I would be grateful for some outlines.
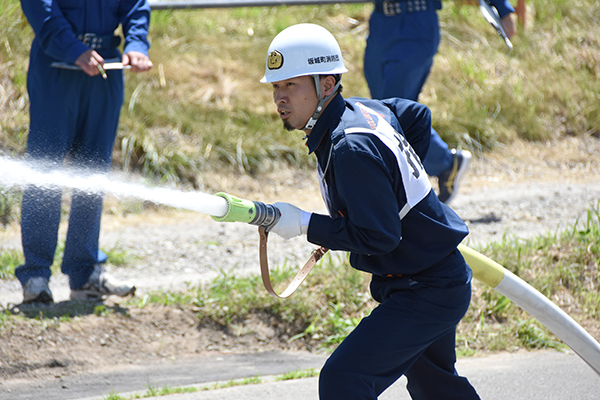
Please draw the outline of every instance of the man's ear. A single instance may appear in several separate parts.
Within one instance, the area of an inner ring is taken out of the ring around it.
[[[327,75],[320,80],[321,88],[321,96],[326,97],[332,94],[335,88],[336,83],[335,79],[333,75]]]

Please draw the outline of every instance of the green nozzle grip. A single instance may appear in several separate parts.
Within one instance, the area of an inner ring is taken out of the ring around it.
[[[226,198],[228,205],[228,209],[226,214],[221,217],[211,216],[215,221],[222,222],[244,222],[249,223],[253,221],[256,216],[256,208],[254,203],[255,202],[238,198],[225,193],[219,192],[214,195]]]

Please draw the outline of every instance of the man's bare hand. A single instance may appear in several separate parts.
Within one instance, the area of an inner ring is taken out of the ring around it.
[[[131,51],[124,54],[123,57],[122,62],[124,66],[129,65],[131,66],[131,71],[136,73],[140,72],[144,72],[150,70],[153,65],[149,57],[142,53],[134,51]]]
[[[94,50],[90,49],[80,55],[75,62],[75,66],[76,65],[82,68],[83,72],[90,76],[95,76],[101,73],[97,65],[104,65],[104,59]]]

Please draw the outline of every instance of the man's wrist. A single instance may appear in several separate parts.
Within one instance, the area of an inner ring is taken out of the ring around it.
[[[301,214],[301,230],[303,234],[306,234],[308,230],[308,226],[312,215],[313,214],[305,211],[302,211]]]

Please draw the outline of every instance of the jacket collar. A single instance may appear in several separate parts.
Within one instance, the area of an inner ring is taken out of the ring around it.
[[[320,116],[315,126],[308,137],[305,144],[308,148],[310,155],[318,148],[327,132],[334,130],[337,125],[338,125],[345,108],[345,103],[341,94],[337,94],[323,111]]]

